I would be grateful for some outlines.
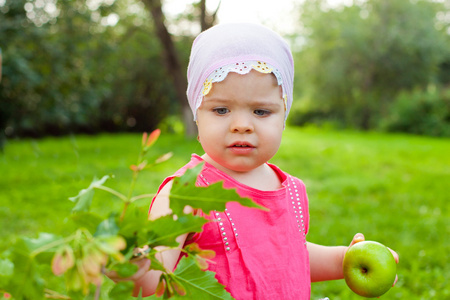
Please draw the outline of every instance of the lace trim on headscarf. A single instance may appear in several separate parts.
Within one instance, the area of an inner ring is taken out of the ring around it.
[[[255,70],[261,73],[273,73],[277,80],[278,85],[282,87],[283,91],[283,98],[285,109],[286,111],[287,103],[287,95],[284,89],[281,73],[277,69],[270,65],[264,62],[258,61],[246,61],[244,62],[234,63],[223,66],[217,69],[213,72],[208,77],[203,84],[203,87],[197,103],[196,112],[202,102],[202,98],[208,94],[212,88],[212,84],[223,81],[231,71],[242,75],[249,73],[251,70]]]

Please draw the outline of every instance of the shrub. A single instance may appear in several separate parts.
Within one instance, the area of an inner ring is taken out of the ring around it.
[[[380,126],[383,130],[397,132],[404,132],[423,135],[450,137],[450,88],[440,90],[430,86],[428,89],[424,90],[419,89],[411,91],[405,91],[400,93],[393,102],[390,108],[388,117],[380,122]]]

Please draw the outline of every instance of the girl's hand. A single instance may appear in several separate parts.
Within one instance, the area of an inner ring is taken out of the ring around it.
[[[110,270],[105,271],[105,275],[115,282],[127,281],[131,281],[135,282],[142,278],[148,271],[150,267],[151,261],[147,258],[143,256],[135,258],[133,258],[129,261],[138,266],[138,269],[136,273],[129,277],[124,278],[119,276],[116,271]],[[147,248],[143,247],[145,248],[136,248],[134,252],[138,252],[143,253],[148,247]]]
[[[345,252],[347,252],[350,247],[359,242],[361,242],[365,240],[365,238],[363,234],[361,233],[357,233],[353,238],[353,239],[349,246],[346,250]],[[399,260],[399,255],[394,251],[388,247],[387,248],[389,249],[393,256],[397,264],[398,264]],[[398,276],[396,276],[393,286],[395,285],[398,280]]]

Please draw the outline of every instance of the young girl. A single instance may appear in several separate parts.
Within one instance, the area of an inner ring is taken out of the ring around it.
[[[201,156],[193,155],[189,163],[163,182],[151,206],[149,218],[154,219],[170,213],[168,195],[170,191],[173,177],[183,174],[185,170],[203,162],[204,167],[196,182],[202,187],[223,179],[225,188],[236,188],[240,196],[249,197],[270,211],[244,207],[234,202],[227,204],[226,212],[215,212],[209,215],[217,221],[207,223],[201,233],[180,236],[177,241],[181,244],[195,242],[203,249],[213,249],[217,255],[209,266],[209,270],[216,272],[216,277],[236,299],[310,299],[310,282],[343,278],[342,263],[347,246],[330,247],[320,246],[306,241],[309,225],[308,200],[303,182],[267,162],[276,154],[280,145],[286,118],[292,105],[293,78],[294,72],[292,56],[288,45],[280,36],[265,27],[254,24],[225,24],[216,26],[200,34],[193,43],[188,71],[188,98],[199,132],[198,138],[205,153]],[[148,271],[149,261],[139,261],[141,268],[132,278],[136,284],[136,295],[141,288],[144,296],[153,294],[158,283],[160,272]],[[180,250],[163,251],[163,260],[167,269],[173,270],[180,256]],[[356,234],[350,246],[364,238],[361,234]]]

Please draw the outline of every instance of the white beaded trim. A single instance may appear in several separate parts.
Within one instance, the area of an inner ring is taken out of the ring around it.
[[[226,251],[231,251],[229,236],[227,236],[227,233],[223,222],[224,220],[220,213],[216,211],[214,211],[214,216],[215,218],[218,223],[224,246]],[[231,215],[227,208],[226,208],[224,213],[230,222],[232,227],[235,238],[239,237],[238,236],[237,230],[234,223],[232,221]],[[207,185],[211,185],[210,184],[203,175],[204,174],[200,174],[200,176]]]
[[[219,225],[220,230],[225,248],[226,251],[231,251],[231,249],[227,234],[226,230],[224,226],[223,219],[220,215],[220,213],[214,210],[216,219]],[[232,221],[231,215],[228,210],[229,209],[225,209],[225,212],[226,216],[231,223],[231,224],[235,238],[239,237],[238,236],[237,230],[234,223]]]
[[[302,234],[305,246],[307,244],[306,239],[306,230],[304,222],[303,208],[302,208],[300,200],[300,195],[298,191],[298,188],[292,176],[289,177],[291,184],[288,184],[288,190],[293,209],[297,223],[298,231]],[[214,211],[214,216],[219,226],[222,237],[223,242],[226,252],[231,250],[229,238],[223,223],[224,219],[220,212]],[[238,236],[237,228],[235,226],[234,222],[232,222],[231,213],[226,208],[224,213],[226,218],[230,221],[234,234],[235,238],[239,237]],[[207,185],[211,185],[202,174],[200,176]],[[293,188],[294,189],[290,188],[292,183]]]
[[[290,179],[293,186],[293,191],[290,186],[290,184],[288,188],[290,198],[292,202],[294,212],[297,224],[299,231],[303,236],[304,240],[304,244],[306,245],[306,231],[305,227],[304,222],[303,210],[301,205],[299,192],[294,180],[291,176]]]

